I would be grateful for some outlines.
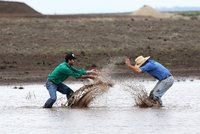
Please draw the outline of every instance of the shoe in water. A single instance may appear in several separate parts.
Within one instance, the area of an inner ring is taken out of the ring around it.
[[[156,97],[152,98],[152,96],[148,96],[150,97],[148,98],[153,105],[153,106],[162,107],[162,100]],[[158,99],[155,99],[156,98]]]

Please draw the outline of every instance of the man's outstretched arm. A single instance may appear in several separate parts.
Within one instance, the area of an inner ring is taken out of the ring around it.
[[[131,65],[130,59],[128,57],[126,60],[125,58],[125,63],[128,67],[129,69],[136,73],[142,73],[142,70],[138,67]]]

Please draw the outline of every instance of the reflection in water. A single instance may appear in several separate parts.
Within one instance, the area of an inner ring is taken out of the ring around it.
[[[33,90],[32,93],[30,90],[26,96],[27,101],[28,100],[32,99],[36,99],[36,96]]]
[[[123,89],[124,85],[122,83],[118,82],[104,94],[96,98],[89,106],[89,108],[79,109],[62,108],[60,102],[51,109],[43,109],[42,106],[48,96],[46,89],[43,85],[24,85],[24,90],[13,89],[13,86],[1,86],[0,89],[0,133],[5,134],[16,133],[14,134],[37,133],[47,134],[50,133],[66,133],[87,134],[104,133],[108,134],[115,133],[132,133],[136,134],[147,133],[162,133],[166,134],[170,133],[174,134],[181,133],[199,133],[200,107],[199,101],[200,87],[199,80],[195,80],[193,81],[175,82],[173,86],[163,97],[164,107],[160,108],[152,108],[142,109],[134,106],[134,98],[132,94]],[[135,82],[149,92],[155,84],[155,82],[149,81],[143,82]],[[67,84],[75,90],[79,89],[82,85],[74,83],[73,84]],[[63,95],[58,93],[58,98],[64,98]],[[29,99],[26,98],[30,95]]]

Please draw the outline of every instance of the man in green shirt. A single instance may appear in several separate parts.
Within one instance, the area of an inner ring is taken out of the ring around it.
[[[74,91],[67,86],[63,83],[69,76],[71,76],[75,78],[89,78],[93,79],[95,78],[94,75],[97,75],[97,71],[93,69],[91,70],[78,69],[74,67],[73,66],[74,63],[76,58],[75,59],[75,55],[71,52],[67,54],[65,58],[65,62],[62,63],[57,66],[48,76],[47,82],[46,83],[46,87],[49,93],[50,97],[46,102],[44,106],[42,107],[47,108],[51,108],[52,106],[55,102],[57,98],[56,90],[63,94],[66,94],[68,100],[70,98]]]

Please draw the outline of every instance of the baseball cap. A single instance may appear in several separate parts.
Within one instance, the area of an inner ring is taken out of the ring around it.
[[[66,62],[67,60],[76,59],[75,55],[73,54],[75,53],[70,52],[66,54],[65,58]]]

